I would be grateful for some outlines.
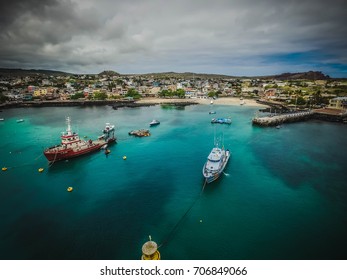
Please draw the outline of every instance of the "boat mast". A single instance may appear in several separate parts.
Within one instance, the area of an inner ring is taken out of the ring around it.
[[[217,147],[218,146],[218,142],[216,140],[216,127],[214,127],[214,146]]]
[[[66,117],[67,129],[66,128],[67,135],[72,135],[71,126],[71,122],[70,117]]]

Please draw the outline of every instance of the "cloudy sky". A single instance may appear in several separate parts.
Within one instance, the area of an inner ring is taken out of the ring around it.
[[[266,75],[287,72],[320,71],[333,77],[347,77],[347,5],[345,0],[185,0],[164,1],[154,0],[14,0],[0,3],[0,67],[30,69],[28,68],[58,70],[76,73],[98,73],[104,70],[113,70],[124,74],[174,71],[181,72],[215,73],[231,75]]]

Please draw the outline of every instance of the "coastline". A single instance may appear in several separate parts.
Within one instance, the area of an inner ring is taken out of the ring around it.
[[[154,98],[144,98],[136,101],[128,100],[60,100],[28,101],[20,102],[16,101],[0,104],[1,109],[13,108],[38,107],[56,107],[79,106],[100,106],[109,105],[115,108],[126,107],[132,107],[151,106],[163,104],[180,105],[184,106],[189,105],[200,105],[198,104],[210,105],[212,99],[203,99],[199,98],[185,99],[176,99]],[[218,105],[222,105],[241,106],[239,97],[224,97],[213,100],[213,104]],[[263,106],[252,99],[244,99],[244,106]]]
[[[177,103],[191,103],[207,105],[211,104],[212,99],[204,98],[179,99],[175,99],[155,98],[144,98],[135,102],[138,104],[143,104],[154,103],[158,104]],[[218,105],[227,105],[240,106],[240,99],[237,97],[223,97],[213,100],[213,104]],[[264,106],[264,105],[257,103],[256,100],[252,99],[244,99],[244,105],[241,106],[245,106]]]

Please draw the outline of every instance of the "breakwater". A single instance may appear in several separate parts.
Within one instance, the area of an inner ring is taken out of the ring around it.
[[[260,126],[276,126],[285,123],[293,122],[304,121],[311,119],[326,121],[333,122],[338,122],[347,123],[347,112],[344,110],[332,109],[326,108],[321,109],[316,109],[308,111],[300,111],[282,114],[264,116],[260,117],[256,117],[252,119],[252,124]]]
[[[283,123],[295,122],[305,120],[312,118],[313,115],[314,117],[314,112],[312,111],[304,111],[302,112],[296,112],[277,115],[270,116],[258,117],[253,118],[252,123],[252,124],[262,126],[275,126],[279,125]]]

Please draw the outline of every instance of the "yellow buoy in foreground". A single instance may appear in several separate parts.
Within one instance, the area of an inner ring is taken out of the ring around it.
[[[126,160],[128,158],[125,156],[123,156],[123,160]]]
[[[2,171],[6,171],[7,169],[7,167],[4,167],[3,166]]]
[[[38,170],[40,173],[44,171],[44,169],[43,168],[39,168]]]
[[[68,192],[72,192],[73,191],[73,187],[68,187],[67,190]]]
[[[141,260],[160,260],[161,258],[160,252],[156,249],[158,249],[157,243],[153,241],[151,241],[151,236],[149,236],[149,241],[146,242],[142,247],[142,253]]]

